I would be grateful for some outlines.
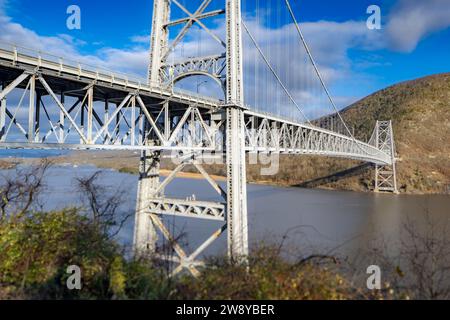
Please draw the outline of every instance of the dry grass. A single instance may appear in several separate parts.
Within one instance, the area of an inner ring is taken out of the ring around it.
[[[448,193],[450,184],[450,74],[448,73],[423,78],[399,84],[376,93],[364,99],[349,107],[344,113],[344,117],[356,130],[360,137],[370,136],[376,120],[393,120],[397,149],[400,160],[398,166],[399,182],[404,192],[413,193]]]

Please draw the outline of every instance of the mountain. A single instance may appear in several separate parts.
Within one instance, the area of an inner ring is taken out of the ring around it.
[[[385,89],[363,99],[343,110],[342,114],[350,126],[354,127],[358,137],[370,136],[377,120],[393,120],[394,131],[399,164],[398,162],[399,186],[407,193],[448,193],[450,189],[450,72],[426,77],[398,84]]]
[[[402,83],[386,88],[367,97],[344,109],[341,114],[349,126],[354,129],[356,137],[364,141],[371,136],[377,120],[392,120],[393,124],[398,158],[398,182],[401,193],[426,194],[435,193],[446,194],[450,193],[450,72],[426,77]],[[267,177],[269,182],[307,187],[323,187],[328,188],[361,191],[367,191],[373,188],[374,173],[371,167],[354,161],[331,159],[315,157],[288,157],[281,158],[280,173],[275,177]],[[257,181],[258,168],[250,166],[249,175],[249,181]]]

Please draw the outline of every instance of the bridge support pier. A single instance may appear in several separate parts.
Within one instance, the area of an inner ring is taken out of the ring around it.
[[[389,192],[398,193],[396,165],[396,154],[394,136],[392,124],[392,121],[377,121],[375,131],[376,144],[377,148],[391,156],[391,165],[376,165],[375,170],[375,192]]]
[[[244,114],[242,108],[232,106],[227,108],[226,113],[227,117],[226,128],[226,156],[227,178],[227,213],[228,235],[228,254],[231,259],[247,257],[249,252],[248,241],[247,197],[246,174],[245,143],[245,133]]]
[[[135,220],[134,243],[134,248],[136,253],[143,256],[155,253],[158,236],[157,237],[156,229],[150,216],[152,214],[150,211],[149,203],[157,197],[155,193],[158,189],[160,181],[159,168],[160,170],[160,153],[143,151],[140,162],[140,176],[138,184],[138,190]]]
[[[7,102],[6,97],[0,100],[0,142],[3,142],[4,140],[5,131],[6,127],[6,106]],[[5,86],[6,85],[2,84],[1,89],[3,90]]]
[[[156,179],[157,175],[155,170],[153,177],[141,179],[139,183],[139,188],[136,218],[135,239],[135,249],[138,256],[146,256],[162,260],[169,263],[172,277],[187,269],[194,277],[199,275],[198,267],[204,266],[203,262],[197,260],[200,255],[227,230],[226,213],[226,203],[196,200],[194,197],[183,200],[166,197],[164,190],[188,164],[195,167],[203,177],[214,189],[221,196],[226,197],[225,191],[212,178],[204,169],[195,157],[187,157],[177,168],[156,187]],[[194,251],[188,252],[179,244],[178,235],[172,233],[163,220],[163,216],[170,217],[178,217],[209,220],[221,222],[221,227],[213,233]],[[166,243],[167,247],[157,248],[157,232],[162,236]],[[177,265],[171,268],[172,263]]]
[[[174,150],[170,155],[161,151],[143,151],[140,162],[140,176],[138,190],[135,219],[134,250],[137,256],[153,258],[167,262],[173,276],[185,270],[195,276],[199,275],[198,267],[203,265],[198,258],[207,248],[227,230],[226,213],[226,203],[198,200],[196,195],[181,199],[167,197],[166,189],[183,169],[187,166],[193,166],[221,197],[226,201],[226,193],[222,188],[206,171],[202,166],[202,160],[206,153],[205,143],[211,144],[212,149],[215,145],[216,135],[213,131],[223,127],[224,122],[222,118],[215,122],[202,115],[198,109],[192,106],[177,115],[171,116],[169,110],[170,106],[168,102],[161,105],[162,109],[158,111],[152,110],[158,114],[158,125],[142,101],[138,99],[144,113],[148,113],[147,120],[141,122],[141,138],[144,144],[148,146],[166,145],[170,143],[176,143],[180,145],[186,143],[191,146],[198,146],[199,150]],[[179,242],[180,235],[175,234],[167,225],[167,221],[163,217],[201,219],[221,222],[221,226],[193,252],[187,252]],[[167,177],[160,181],[160,168],[162,156],[172,159],[177,166]],[[158,241],[158,235],[162,241]]]
[[[158,197],[158,192],[160,185],[160,175],[161,155],[161,151],[151,151],[145,150],[141,152],[139,172],[138,192],[137,196],[135,220],[134,243],[134,250],[135,254],[142,256],[150,255],[155,253],[158,238],[155,225],[151,218],[152,212],[150,212],[150,203]],[[143,126],[142,130],[145,134],[141,138],[145,141],[150,129],[150,124],[146,121],[142,121],[141,126]],[[147,142],[148,145],[155,143],[153,142]]]

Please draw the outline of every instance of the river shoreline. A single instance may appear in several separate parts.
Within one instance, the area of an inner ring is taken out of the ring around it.
[[[33,165],[45,158],[50,160],[57,165],[74,165],[76,166],[89,165],[95,166],[99,169],[112,169],[121,173],[126,173],[134,175],[138,175],[139,159],[138,153],[123,152],[75,151],[71,151],[61,155],[51,155],[48,157],[26,157],[22,158],[18,157],[0,158],[0,169],[12,169],[18,165]],[[269,186],[285,188],[297,188],[313,190],[342,191],[340,192],[354,192],[364,194],[370,193],[372,190],[362,190],[359,188],[346,187],[342,188],[335,184],[331,186],[306,187],[281,181],[274,182],[274,181],[259,179],[248,180],[248,185],[254,185]],[[176,178],[200,180],[204,178],[200,173],[190,172],[178,172]],[[434,193],[402,192],[401,195],[417,196],[438,195],[450,195],[449,193]],[[211,178],[219,182],[227,181],[225,176],[211,174]],[[169,176],[173,171],[169,169],[163,168],[160,171],[163,177]]]

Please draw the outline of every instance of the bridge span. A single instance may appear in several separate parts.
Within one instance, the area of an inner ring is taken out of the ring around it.
[[[171,90],[149,85],[143,80],[65,60],[51,55],[13,45],[0,44],[0,82],[3,88],[0,99],[5,102],[0,114],[0,145],[5,148],[28,149],[79,149],[140,151],[145,150],[159,151],[214,152],[221,151],[223,145],[217,142],[223,132],[216,126],[220,122],[226,105],[223,101],[175,89]],[[245,151],[257,153],[302,154],[353,159],[381,165],[392,165],[392,154],[379,148],[372,142],[367,143],[342,134],[309,124],[292,121],[268,114],[252,110],[251,106],[244,106],[245,126]],[[26,103],[9,107],[6,97],[15,89],[23,89],[34,96],[28,98]],[[156,143],[150,146],[142,139],[138,139],[141,129],[138,124],[148,120],[156,136]],[[22,124],[16,114],[35,115]],[[122,125],[128,128],[122,137],[117,137],[117,129]],[[197,133],[186,130],[191,124],[192,120],[196,125]],[[87,113],[87,117],[74,116],[79,109]],[[46,95],[52,99],[51,104],[45,105],[43,99]],[[13,126],[21,132],[18,136],[10,132]],[[169,103],[170,116],[163,114]],[[69,127],[76,135],[77,142],[68,131]],[[66,103],[67,98],[75,99],[73,103]],[[54,120],[55,110],[60,114]],[[180,132],[185,136],[180,139]],[[38,114],[43,110],[44,116]],[[42,127],[48,129],[44,133]]]

